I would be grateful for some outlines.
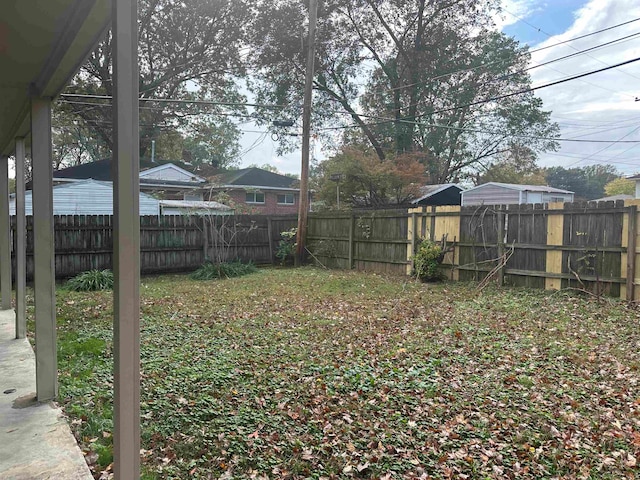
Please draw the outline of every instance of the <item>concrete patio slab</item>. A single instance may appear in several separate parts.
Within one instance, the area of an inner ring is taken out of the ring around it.
[[[27,339],[15,340],[15,316],[12,310],[0,311],[0,478],[4,480],[46,480],[50,479],[89,480],[93,478],[83,456],[59,407],[51,402],[37,403],[36,398],[35,373],[35,355]]]

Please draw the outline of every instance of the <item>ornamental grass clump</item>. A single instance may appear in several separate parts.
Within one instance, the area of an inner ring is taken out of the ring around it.
[[[425,239],[420,242],[416,253],[413,257],[414,268],[413,275],[422,281],[433,281],[440,280],[442,277],[439,270],[439,266],[441,263],[444,255],[440,245],[428,239]]]
[[[195,280],[210,280],[222,278],[228,278],[237,277],[253,273],[257,271],[257,267],[251,262],[247,263],[243,263],[239,261],[233,261],[235,262],[219,263],[205,263],[190,275],[191,278]]]
[[[102,270],[94,269],[82,273],[70,279],[66,284],[67,289],[74,291],[88,291],[109,290],[113,288],[114,279],[112,270]]]

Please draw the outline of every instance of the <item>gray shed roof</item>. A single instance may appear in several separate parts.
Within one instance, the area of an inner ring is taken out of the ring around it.
[[[626,194],[619,194],[617,195],[609,196],[597,199],[591,200],[592,201],[599,202],[604,201],[608,201],[627,200],[634,199],[636,198],[632,195]]]
[[[424,185],[419,188],[420,192],[420,197],[412,201],[414,204],[426,199],[442,191],[453,187],[457,189],[461,192],[465,189],[456,184],[449,183],[445,184]]]
[[[511,184],[507,183],[493,182],[487,182],[489,183],[482,184],[472,188],[465,191],[465,193],[470,192],[488,185],[492,185],[514,190],[521,191],[544,192],[550,193],[554,193],[573,194],[574,192],[570,191],[542,185]]]

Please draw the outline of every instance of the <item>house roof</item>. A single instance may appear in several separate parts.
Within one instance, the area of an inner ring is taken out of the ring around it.
[[[141,183],[147,183],[167,185],[168,184],[176,184],[188,186],[205,182],[205,179],[189,171],[182,167],[170,162],[159,165],[155,162],[140,159],[140,177]],[[54,180],[59,179],[92,179],[102,181],[112,181],[112,159],[110,158],[70,167],[56,171],[53,175]],[[169,168],[173,168],[185,173],[196,179],[192,182],[169,181],[144,177],[154,172]]]
[[[497,186],[509,189],[521,191],[541,192],[552,193],[573,194],[574,192],[570,191],[547,186],[541,185],[512,184],[507,183],[493,182],[489,182],[469,189],[463,192],[464,193],[470,192],[490,185]]]
[[[460,192],[462,192],[463,188],[456,184],[447,183],[449,184],[443,184],[425,185],[420,187],[420,191],[421,197],[418,198],[412,201],[413,204],[418,203],[439,193],[450,188],[456,189]]]
[[[206,182],[205,178],[199,176],[192,172],[173,163],[164,164],[148,168],[141,170],[140,174],[141,180],[144,178],[166,170],[172,170],[179,173],[192,178],[194,181],[202,183]]]
[[[223,172],[213,178],[215,182],[228,187],[234,186],[241,187],[257,187],[280,188],[292,188],[293,184],[299,180],[286,176],[255,167],[243,169]]]
[[[624,194],[619,194],[617,195],[609,196],[597,199],[591,201],[597,202],[606,201],[610,201],[625,200],[634,199],[636,198],[632,195]]]
[[[640,173],[639,173],[625,178],[628,178],[626,179],[636,180],[640,180]]]

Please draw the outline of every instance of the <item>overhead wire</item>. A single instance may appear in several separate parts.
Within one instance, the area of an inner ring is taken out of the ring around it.
[[[502,63],[504,63],[504,60],[498,60],[496,61],[477,65],[469,68],[459,69],[455,71],[442,74],[432,77],[429,78],[429,79],[383,90],[386,92],[392,92],[396,90],[400,90],[413,87],[417,85],[423,85],[427,82],[436,80],[460,73],[463,73],[476,70],[483,67],[487,67]],[[576,37],[550,45],[523,52],[519,57],[533,54],[551,48],[559,46],[594,35],[627,25],[632,23],[640,21],[640,17],[627,21]],[[514,16],[511,12],[506,12]]]
[[[224,102],[200,100],[178,99],[156,98],[149,98],[141,97],[138,101],[145,102],[170,103],[179,104],[207,105],[218,106],[241,106],[263,108],[283,109],[288,107],[285,105],[261,104],[245,102]],[[60,97],[64,99],[69,98],[80,98],[106,100],[112,100],[113,96],[103,95],[79,94],[61,94]]]
[[[529,26],[537,31],[541,32],[549,38],[554,37],[540,28],[528,22],[520,17],[505,9],[502,9],[511,15],[515,18]],[[587,56],[600,63],[607,66],[611,65],[587,53]],[[627,75],[636,79],[640,80],[640,77],[639,77],[628,72],[622,72]],[[578,50],[572,45],[566,45],[571,49]]]
[[[519,75],[540,67],[546,67],[551,69],[566,76],[567,74],[548,66],[554,63],[586,54],[591,51],[620,42],[628,41],[636,37],[640,36],[640,32],[639,32],[601,44],[560,57],[522,69],[484,82],[477,85],[479,87],[491,84],[514,76]],[[580,80],[589,85],[615,93],[621,93],[635,100],[635,96],[629,93],[616,91],[584,80]],[[429,100],[424,100],[402,106],[405,109],[428,104]],[[439,75],[412,85],[424,84],[424,85],[433,80],[441,78],[447,75]],[[460,70],[454,73],[461,73],[468,70]],[[393,91],[394,89],[383,90],[387,92]],[[363,94],[355,98],[359,98],[365,94]]]
[[[619,140],[610,142],[608,143],[610,144],[592,154],[589,155],[568,165],[567,168],[577,164],[587,161],[594,156],[599,154],[607,150],[616,144],[622,143],[623,140],[634,133],[640,130],[640,125],[635,128],[621,137]],[[639,141],[635,143],[640,143]]]
[[[615,68],[624,65],[640,61],[640,56],[617,64],[552,82],[511,93],[502,95],[465,104],[438,110],[425,114],[418,115],[414,118],[421,118],[443,112],[455,110],[489,102],[522,94],[574,80],[590,75]],[[400,122],[406,122],[421,125],[421,123],[400,119],[384,119],[384,121],[370,124],[367,126],[373,126],[387,123]],[[605,141],[595,140],[561,139],[557,141],[593,142],[598,143]],[[358,127],[359,125],[347,126],[326,127],[325,130],[336,130],[346,128]],[[425,126],[437,126],[437,124],[425,124]],[[359,116],[366,117],[376,117],[360,114]],[[340,112],[349,116],[351,114],[347,112]],[[556,140],[552,138],[547,138],[550,140]]]

